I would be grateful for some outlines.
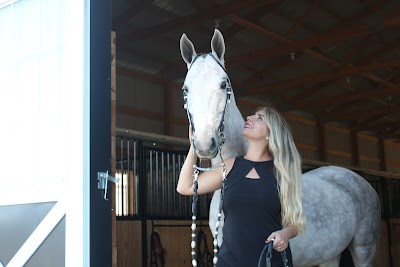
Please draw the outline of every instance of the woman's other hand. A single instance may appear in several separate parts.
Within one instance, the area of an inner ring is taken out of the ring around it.
[[[267,239],[266,242],[267,243],[274,239],[273,248],[279,252],[283,251],[287,249],[289,244],[289,240],[297,235],[297,229],[295,226],[289,225],[283,229],[272,233],[270,235]]]

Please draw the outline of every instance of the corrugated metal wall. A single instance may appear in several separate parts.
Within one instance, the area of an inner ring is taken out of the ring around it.
[[[400,173],[400,144],[394,143],[395,142],[386,141],[384,144],[386,163],[386,169],[389,173],[390,172]]]
[[[368,136],[368,135],[359,133],[357,136],[358,143],[359,163],[359,167],[362,168],[374,170],[380,170],[380,163],[382,159],[380,159],[379,152],[379,141],[377,137]]]
[[[301,155],[303,159],[316,160],[321,160],[320,155],[320,146],[319,148],[320,141],[320,137],[316,122],[308,119],[303,118],[299,116],[294,116],[288,114],[285,116],[292,129],[293,136],[296,144]]]
[[[324,125],[324,131],[321,131],[320,127],[316,121],[301,116],[301,115],[286,113],[285,117],[292,128],[294,139],[303,159],[310,160],[325,161],[329,163],[344,166],[348,166],[372,170],[381,170],[381,162],[385,163],[386,168],[384,171],[396,173],[400,173],[400,144],[389,141],[384,141],[384,158],[380,156],[379,140],[378,137],[373,136],[363,133],[357,133],[356,138],[357,144],[352,141],[351,132],[349,129],[342,128],[329,124]],[[352,152],[355,145],[357,153]],[[325,148],[321,148],[321,144],[325,144]],[[357,162],[356,167],[353,163]],[[321,136],[323,132],[325,136]]]
[[[330,125],[326,125],[325,135],[326,155],[326,160],[327,162],[343,166],[351,166],[352,164],[351,142],[350,131],[345,129],[338,128],[334,126]]]
[[[286,111],[285,116],[291,127],[295,141],[303,159],[310,160],[324,161],[332,164],[362,168],[373,170],[381,170],[381,160],[386,166],[386,171],[400,173],[400,144],[389,141],[384,141],[384,147],[380,148],[380,140],[376,137],[361,133],[356,134],[357,144],[354,144],[351,131],[347,129],[328,124],[321,125],[317,120]],[[182,97],[180,89],[167,90],[167,85],[163,85],[156,81],[144,81],[125,73],[117,73],[117,85],[118,89],[117,106],[117,127],[155,133],[172,135],[178,137],[187,138],[187,117],[182,105]],[[255,106],[238,101],[238,105],[244,118],[255,111]],[[173,94],[172,98],[172,121],[168,121],[165,116],[166,102],[168,98],[168,92]],[[384,160],[380,155],[380,150],[384,151]],[[171,133],[165,132],[169,126]]]

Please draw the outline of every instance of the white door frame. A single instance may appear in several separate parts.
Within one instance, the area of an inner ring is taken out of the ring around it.
[[[30,179],[31,183],[2,182],[0,189],[0,207],[31,203],[57,202],[5,267],[23,266],[32,256],[62,219],[65,218],[65,266],[69,267],[86,266],[91,266],[95,258],[96,250],[101,244],[90,245],[98,240],[96,229],[104,223],[105,227],[100,230],[102,235],[111,237],[111,227],[109,232],[103,230],[108,228],[108,219],[112,222],[108,203],[97,196],[103,194],[97,188],[97,171],[107,171],[110,167],[109,157],[110,151],[109,145],[103,158],[100,169],[95,170],[99,164],[91,161],[91,152],[96,144],[91,139],[95,130],[97,136],[105,127],[93,124],[94,116],[104,116],[103,111],[101,115],[96,115],[99,107],[96,103],[103,101],[107,103],[111,99],[105,95],[98,97],[94,102],[92,93],[102,88],[94,88],[92,84],[102,84],[109,92],[110,85],[109,76],[96,66],[92,67],[94,57],[106,57],[110,61],[109,49],[106,45],[92,52],[99,38],[99,34],[91,32],[91,26],[98,27],[95,23],[102,21],[104,25],[109,24],[110,8],[109,1],[103,0],[96,1],[95,6],[91,6],[91,0],[58,0],[63,7],[63,16],[62,29],[56,29],[63,32],[62,45],[63,52],[62,71],[63,78],[59,85],[59,90],[63,96],[62,106],[58,112],[63,116],[67,116],[65,138],[67,145],[61,148],[62,158],[67,164],[60,179],[55,181],[49,180],[44,183],[40,183],[41,176],[35,172],[24,172]],[[27,0],[0,0],[0,9],[13,7]],[[31,0],[32,7],[31,14],[35,14],[50,1]],[[108,255],[102,257],[101,264],[95,266],[110,266],[111,258],[111,248]],[[107,34],[110,40],[110,25],[99,31]],[[110,72],[110,63],[103,59],[102,63]],[[34,56],[44,52],[39,49],[31,52]],[[110,132],[105,132],[103,136],[111,141]],[[96,216],[97,210],[104,211],[102,215]],[[7,68],[0,63],[0,71]],[[16,178],[5,175],[5,180]],[[102,109],[107,110],[107,105],[103,105]],[[39,67],[45,64],[39,61]],[[13,124],[13,118],[8,121]],[[107,112],[111,115],[110,107]],[[44,143],[40,143],[39,150]],[[13,63],[10,58],[10,67]],[[19,90],[11,87],[10,90]],[[5,114],[12,117],[14,114]],[[108,123],[106,118],[103,123]],[[39,92],[43,89],[39,86]],[[110,129],[110,123],[106,126]],[[47,155],[50,157],[58,155]],[[0,261],[2,256],[0,251]]]

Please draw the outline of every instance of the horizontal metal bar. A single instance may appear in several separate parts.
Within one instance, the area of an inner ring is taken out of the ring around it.
[[[165,144],[176,145],[187,147],[189,147],[190,143],[188,139],[186,138],[181,138],[169,136],[158,134],[144,132],[128,129],[120,128],[116,128],[116,136],[121,137],[137,139],[142,141],[149,142],[153,142]]]

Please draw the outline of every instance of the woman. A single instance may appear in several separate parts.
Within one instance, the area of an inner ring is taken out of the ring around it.
[[[225,218],[223,230],[223,241],[218,254],[218,266],[257,266],[260,255],[265,244],[273,240],[272,266],[283,266],[281,253],[286,253],[288,267],[292,266],[291,253],[289,245],[289,240],[305,230],[305,221],[302,204],[302,184],[301,159],[293,140],[288,124],[275,109],[268,107],[257,109],[255,114],[247,117],[242,133],[248,142],[248,149],[245,155],[241,157],[226,159],[225,164],[228,172],[223,207]],[[181,171],[177,187],[179,193],[185,195],[193,195],[193,165],[196,164],[197,158],[191,146],[189,152]],[[198,194],[210,193],[222,187],[222,170],[218,169],[201,173],[198,178]]]

